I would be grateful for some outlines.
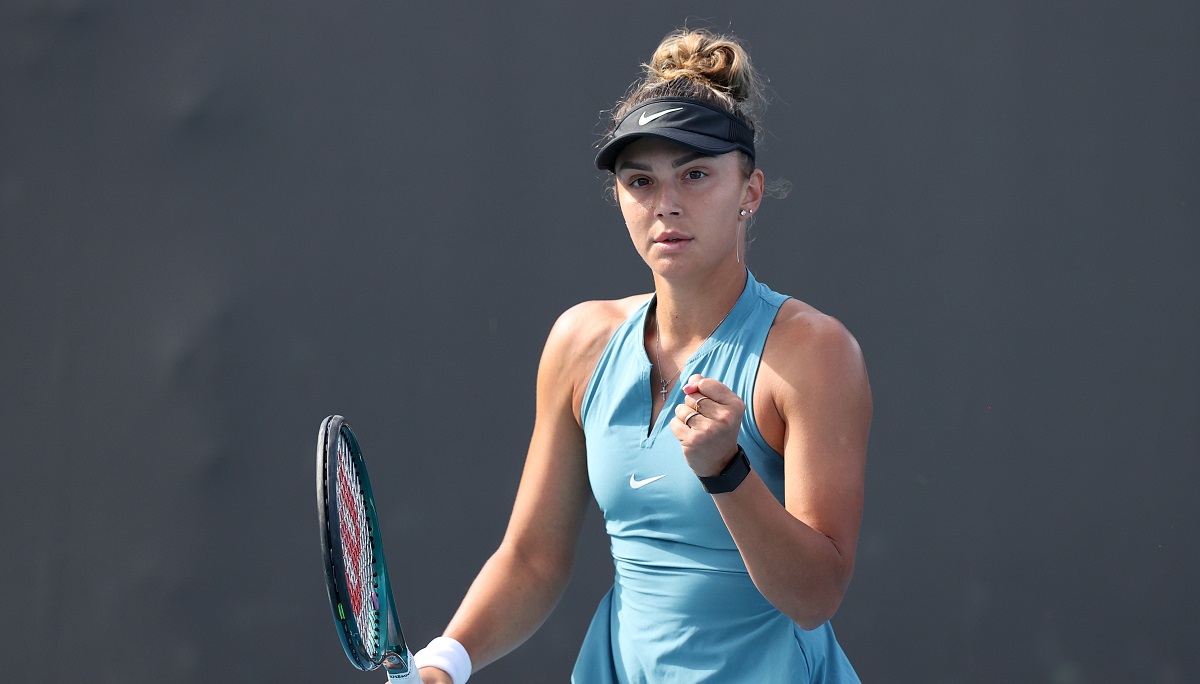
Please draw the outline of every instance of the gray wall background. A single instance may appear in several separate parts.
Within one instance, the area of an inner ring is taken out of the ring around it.
[[[0,668],[6,681],[59,680],[84,673],[94,682],[377,682],[350,668],[336,643],[322,584],[313,496],[313,448],[318,421],[332,411],[351,417],[373,467],[393,561],[406,546],[413,560],[399,569],[404,627],[416,644],[436,635],[503,532],[532,424],[535,365],[550,324],[571,303],[643,292],[652,285],[590,163],[601,110],[613,105],[663,34],[688,20],[742,36],[774,88],[761,166],[795,185],[792,196],[763,206],[749,260],[758,277],[841,318],[861,341],[872,376],[876,408],[857,576],[834,627],[866,682],[1187,682],[1200,680],[1198,635],[1200,379],[1200,208],[1200,4],[1185,2],[655,3],[125,2],[4,0],[0,7],[0,407],[5,427]],[[593,607],[612,579],[604,532],[594,516],[580,545],[575,579],[556,613],[528,644],[472,682],[564,682]]]

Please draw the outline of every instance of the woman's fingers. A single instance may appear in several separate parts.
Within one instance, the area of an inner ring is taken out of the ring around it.
[[[675,406],[671,429],[682,445],[685,458],[692,469],[700,475],[710,475],[721,470],[731,453],[736,452],[738,435],[745,404],[735,393],[719,381],[698,375],[692,375],[684,387],[685,397],[683,402]]]

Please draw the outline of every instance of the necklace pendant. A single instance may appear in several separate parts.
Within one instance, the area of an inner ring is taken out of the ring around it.
[[[663,397],[664,401],[668,392],[667,387],[667,383],[664,381],[660,381],[660,385],[661,389],[660,388],[659,394]]]

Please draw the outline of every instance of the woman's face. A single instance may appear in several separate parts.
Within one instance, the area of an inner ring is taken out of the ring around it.
[[[710,156],[662,139],[647,137],[631,143],[618,157],[614,172],[617,197],[632,240],[640,255],[655,272],[663,275],[711,269],[725,262],[736,263],[734,253],[743,235],[739,228],[739,211],[757,209],[762,196],[763,174],[756,168],[748,178],[744,173],[741,156],[737,152]]]

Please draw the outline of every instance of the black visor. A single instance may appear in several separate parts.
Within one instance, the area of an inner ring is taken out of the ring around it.
[[[741,150],[754,159],[755,155],[753,132],[748,125],[734,116],[708,103],[690,98],[664,97],[649,100],[637,106],[622,119],[611,136],[600,149],[595,160],[597,168],[612,171],[619,153],[629,144],[643,137],[656,137],[672,141],[700,152],[715,155]]]

